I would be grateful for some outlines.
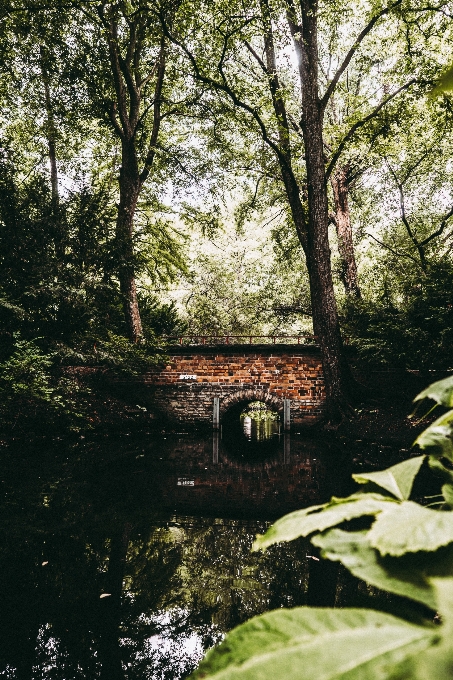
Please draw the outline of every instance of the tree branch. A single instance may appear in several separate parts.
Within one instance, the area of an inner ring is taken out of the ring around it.
[[[443,219],[439,228],[439,229],[434,232],[420,243],[421,246],[424,246],[432,240],[442,234],[446,226],[448,221],[453,215],[453,206]]]
[[[392,9],[401,4],[402,0],[397,0],[397,1],[374,16],[359,34],[354,44],[351,48],[340,66],[336,72],[320,102],[320,109],[323,113],[331,96],[335,90],[339,80],[351,61],[355,53],[364,39],[373,28],[380,18],[389,13]]]
[[[156,147],[161,121],[161,108],[162,90],[165,76],[166,58],[166,52],[165,37],[162,36],[160,49],[154,100],[153,125],[147,154],[142,172],[140,174],[140,181],[143,185],[149,174],[154,160]]]
[[[274,40],[270,12],[267,0],[260,0],[264,33],[264,38],[267,70],[269,86],[275,115],[277,120],[278,131],[280,146],[284,153],[289,166],[291,155],[289,129],[285,103],[281,90],[278,75],[276,62]]]
[[[395,250],[386,244],[380,241],[372,235],[368,233],[366,235],[372,239],[376,242],[381,246],[388,250],[398,257],[405,257],[411,260],[417,264],[418,265],[420,264],[418,260],[409,254],[407,253],[402,253]]]
[[[384,106],[395,97],[403,91],[407,89],[418,80],[414,78],[409,81],[384,99],[380,104],[376,106],[374,110],[364,118],[357,122],[353,125],[340,143],[326,170],[326,181],[330,176],[334,167],[344,148],[351,138],[354,136],[355,132],[375,117]]]
[[[245,111],[254,119],[258,126],[263,140],[275,153],[282,161],[286,166],[286,160],[279,147],[269,136],[266,126],[263,121],[257,110],[239,98],[235,91],[231,88],[223,74],[222,83],[202,73],[197,60],[184,44],[171,33],[163,17],[159,15],[165,36],[174,44],[181,49],[193,67],[196,79],[212,88],[216,91],[226,94],[235,106]]]
[[[244,43],[247,48],[252,55],[256,60],[266,75],[269,76],[269,72],[264,61],[263,61],[252,47],[248,41],[244,41]]]

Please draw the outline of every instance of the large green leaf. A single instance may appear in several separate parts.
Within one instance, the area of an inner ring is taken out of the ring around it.
[[[384,470],[376,472],[354,474],[352,475],[355,481],[361,484],[365,484],[370,482],[384,489],[400,500],[407,500],[411,492],[414,480],[426,456],[418,456],[404,461]]]
[[[251,550],[265,549],[276,542],[290,541],[302,536],[307,536],[316,531],[321,531],[358,517],[370,515],[371,516],[397,504],[393,499],[373,493],[356,494],[344,499],[333,498],[330,503],[323,506],[317,506],[293,512],[276,521],[263,536],[258,534]]]
[[[414,401],[419,401],[425,399],[431,399],[444,406],[449,407],[453,407],[453,376],[449,376],[448,378],[435,382],[430,385],[415,397]]]
[[[367,534],[371,545],[379,551],[381,555],[387,555],[400,556],[406,553],[415,553],[419,551],[434,551],[453,542],[453,512],[445,512],[424,507],[410,501],[404,501],[379,515]]]
[[[406,657],[429,647],[435,637],[436,632],[434,628],[415,625],[390,615],[365,609],[347,609],[343,610],[303,607],[290,610],[277,610],[252,619],[231,632],[219,646],[209,652],[197,671],[192,675],[193,679],[205,678],[219,680],[281,680],[386,680],[393,665]]]
[[[384,558],[371,546],[367,537],[367,530],[355,532],[347,532],[340,529],[332,529],[311,539],[313,544],[321,549],[322,556],[334,561],[339,561],[355,576],[376,587],[420,602],[433,609],[437,609],[437,604],[435,591],[428,577],[437,576],[444,576],[453,573],[453,545],[432,553],[420,553],[407,555],[397,558],[388,556]]]
[[[453,461],[453,441],[452,437],[453,431],[453,409],[444,414],[436,420],[418,436],[415,442],[421,448],[427,451],[430,455],[439,457],[443,456]]]
[[[438,96],[445,92],[453,92],[453,65],[445,71],[438,81],[436,85],[431,92],[431,96]]]
[[[453,484],[449,483],[442,485],[442,494],[446,503],[446,504],[450,506],[450,508],[453,508]]]
[[[438,639],[432,641],[437,643],[425,650],[409,656],[393,670],[388,680],[446,680],[453,677],[453,649],[452,645],[453,631],[453,578],[436,578],[431,580],[431,584],[436,593],[436,598],[439,604],[439,609],[444,623],[438,628]]]

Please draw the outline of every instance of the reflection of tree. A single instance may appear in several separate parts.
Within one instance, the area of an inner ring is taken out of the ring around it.
[[[121,604],[126,561],[127,554],[132,526],[126,523],[121,531],[114,532],[110,540],[110,550],[105,585],[106,592],[101,594],[99,605],[99,655],[101,663],[101,680],[124,680],[121,652],[119,646],[119,629],[122,617]]]
[[[251,553],[250,549],[256,533],[264,531],[266,525],[262,522],[243,522],[235,520],[217,520],[197,519],[195,527],[186,527],[184,541],[186,545],[182,566],[187,581],[186,594],[193,623],[212,622],[218,632],[224,632],[253,616],[275,607],[286,605],[293,606],[302,602],[305,586],[304,578],[299,575],[305,572],[305,552],[297,542],[276,548],[265,553]]]

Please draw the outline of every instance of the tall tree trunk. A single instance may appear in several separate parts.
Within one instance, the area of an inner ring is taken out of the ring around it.
[[[318,96],[316,14],[317,4],[309,1],[303,11],[303,27],[298,26],[293,0],[288,0],[288,22],[293,38],[299,62],[302,97],[302,120],[307,176],[308,212],[302,201],[300,187],[292,167],[290,137],[283,92],[280,87],[277,69],[270,8],[267,0],[260,0],[266,59],[266,68],[271,96],[277,122],[279,145],[272,145],[279,162],[283,182],[300,242],[305,252],[309,277],[314,331],[321,349],[326,391],[326,417],[332,423],[341,420],[344,414],[349,411],[348,396],[350,385],[349,368],[344,358],[332,278],[328,232],[328,207],[322,132],[323,119]]]
[[[99,654],[102,668],[100,678],[102,680],[124,680],[124,676],[119,641],[119,628],[121,621],[121,598],[127,553],[131,529],[131,525],[126,524],[123,529],[111,537],[109,561],[105,590],[106,597],[100,599],[100,639]]]
[[[53,207],[55,212],[58,210],[59,202],[58,173],[56,155],[56,129],[50,90],[50,81],[48,69],[48,51],[42,44],[40,47],[40,65],[41,73],[44,89],[46,113],[47,117],[46,126],[46,133],[48,148],[48,153],[50,168],[50,172],[52,199]]]
[[[335,213],[332,220],[336,228],[338,242],[338,246],[341,262],[341,271],[340,275],[345,289],[346,294],[359,299],[361,295],[358,279],[356,262],[352,238],[352,231],[348,198],[349,187],[348,184],[348,178],[349,166],[345,165],[337,168],[331,176],[330,182],[333,190]]]
[[[123,303],[123,307],[128,334],[131,341],[137,343],[143,338],[143,332],[138,303],[135,276],[133,241],[133,222],[141,186],[133,140],[122,140],[122,165],[119,178],[120,198],[116,226],[116,240],[118,264],[118,274]]]
[[[344,354],[339,323],[331,269],[331,255],[328,236],[328,202],[323,137],[323,117],[318,92],[317,1],[313,0],[301,0],[302,26],[297,26],[293,19],[289,17],[290,26],[299,59],[300,82],[302,97],[302,116],[301,120],[304,140],[307,178],[308,212],[306,244],[305,249],[309,274],[314,329],[321,350],[326,391],[326,409],[329,420],[335,422],[350,412],[349,401],[352,379]]]

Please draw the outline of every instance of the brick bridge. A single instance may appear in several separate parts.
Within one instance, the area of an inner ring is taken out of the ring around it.
[[[147,405],[170,421],[182,423],[213,423],[214,427],[229,417],[237,417],[246,405],[252,401],[262,401],[283,416],[287,428],[290,414],[291,422],[300,425],[311,424],[321,416],[324,397],[324,388],[320,355],[317,346],[284,344],[236,345],[173,347],[169,349],[169,363],[152,369],[142,377],[146,387],[144,394]]]

